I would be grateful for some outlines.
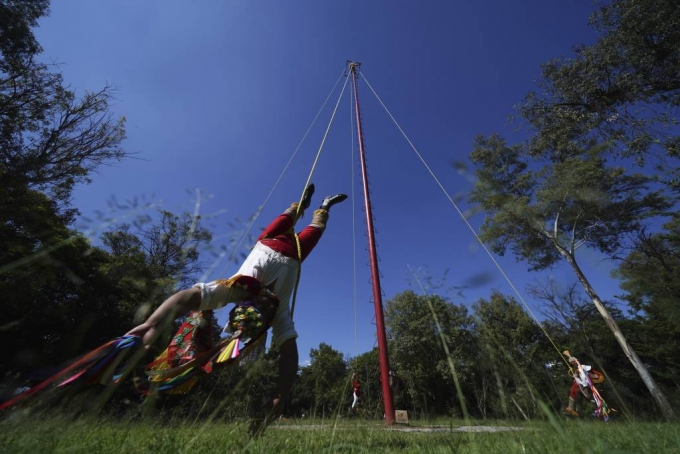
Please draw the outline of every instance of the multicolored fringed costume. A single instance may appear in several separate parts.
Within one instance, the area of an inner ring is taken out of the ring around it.
[[[143,357],[142,340],[136,336],[123,336],[109,342],[82,356],[56,374],[7,401],[0,404],[0,410],[3,410],[41,392],[54,387],[63,387],[79,380],[87,383],[108,385],[121,383],[124,378],[131,372],[135,365]]]
[[[148,365],[146,373],[151,385],[147,392],[164,392],[172,394],[188,393],[196,383],[200,374],[212,372],[213,367],[228,365],[240,359],[244,350],[253,350],[254,345],[265,339],[266,332],[271,325],[279,305],[279,299],[256,279],[249,276],[237,275],[227,280],[216,281],[220,285],[232,291],[232,296],[247,299],[236,302],[236,306],[230,313],[228,327],[230,335],[213,346],[211,340],[212,311],[191,312],[176,333],[167,349]]]
[[[210,373],[215,366],[226,366],[244,357],[244,352],[256,350],[262,343],[276,313],[280,300],[256,279],[249,276],[237,275],[227,280],[218,281],[220,285],[231,290],[232,297],[240,299],[230,314],[229,325],[232,331],[230,336],[213,345],[212,338],[213,315],[211,310],[192,312],[186,317],[167,348],[156,359],[146,366],[146,373],[150,383],[145,383],[137,377],[134,384],[141,394],[160,393],[180,394],[188,392],[196,383],[201,374]],[[52,387],[62,387],[78,381],[94,384],[113,385],[121,383],[124,378],[130,374],[144,354],[141,337],[126,335],[113,340],[82,356],[55,375],[7,401],[0,404],[0,411]]]
[[[177,370],[181,366],[194,360],[214,346],[211,338],[212,332],[213,315],[212,311],[203,311],[201,312],[191,312],[186,318],[172,339],[170,344],[165,351],[158,356],[154,361],[147,366],[147,373],[151,382],[155,382],[158,388],[169,383],[171,379],[180,378],[172,382],[173,386],[168,386],[162,389],[170,393],[186,393],[194,386],[198,379],[197,374],[178,374],[172,377],[161,378],[159,371]],[[206,364],[204,371],[208,374],[211,370],[210,364]],[[141,390],[146,390],[145,387],[137,387]]]
[[[574,378],[574,382],[570,390],[569,401],[568,407],[565,410],[565,414],[572,416],[579,416],[576,406],[578,398],[581,394],[587,398],[591,399],[595,402],[596,406],[593,416],[606,422],[608,421],[610,412],[615,410],[609,408],[609,407],[595,386],[595,385],[604,382],[604,374],[588,365],[582,365],[575,357],[571,356],[567,349],[563,353],[568,359],[569,364],[575,367],[575,370],[569,370]]]

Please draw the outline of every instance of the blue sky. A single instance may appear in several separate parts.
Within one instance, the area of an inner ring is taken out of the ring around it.
[[[137,153],[136,158],[101,168],[91,184],[77,188],[72,202],[87,218],[106,208],[111,195],[122,201],[144,196],[173,212],[194,211],[196,187],[211,198],[199,207],[217,237],[232,232],[227,222],[250,217],[266,198],[349,59],[361,62],[363,73],[450,194],[464,194],[472,188],[471,173],[454,169],[453,162],[468,165],[474,135],[501,132],[511,140],[521,138],[508,121],[512,109],[535,84],[543,61],[570,54],[574,44],[593,42],[596,36],[586,21],[594,6],[588,1],[563,2],[441,1],[207,1],[198,2],[58,0],[36,32],[47,61],[61,62],[65,80],[77,92],[100,89],[107,82],[119,89],[114,112],[127,118],[126,151]],[[446,275],[446,287],[464,286],[484,275],[490,279],[457,293],[439,290],[455,303],[470,305],[493,290],[512,291],[363,81],[359,86],[384,300],[408,288],[420,292],[409,269],[423,269],[436,281]],[[358,158],[352,145],[350,98],[345,93],[312,180],[316,185],[315,206],[328,194],[342,192],[356,196],[333,208],[329,225],[318,247],[304,263],[295,314],[301,361],[322,341],[351,357],[375,347],[376,339]],[[301,194],[340,89],[339,85],[254,226],[255,234]],[[580,257],[594,286],[607,299],[616,289],[609,273],[611,265],[592,253]],[[498,260],[519,291],[540,276],[509,256]],[[233,275],[238,266],[221,263],[209,279]],[[547,273],[565,284],[574,281],[571,271],[558,269]],[[483,219],[477,214],[469,220],[477,228]]]

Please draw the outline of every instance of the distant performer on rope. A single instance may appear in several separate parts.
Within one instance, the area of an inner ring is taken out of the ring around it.
[[[358,406],[360,401],[361,389],[361,384],[357,374],[354,372],[351,379],[353,391],[353,402],[350,409],[350,412],[356,410]]]
[[[260,235],[256,244],[235,276],[250,276],[260,281],[280,301],[272,322],[273,342],[280,350],[278,393],[262,411],[261,415],[251,423],[251,434],[256,435],[262,432],[268,423],[281,414],[297,373],[298,364],[297,335],[291,313],[290,303],[297,281],[301,264],[316,245],[325,230],[331,207],[347,198],[344,193],[326,197],[319,208],[314,213],[311,223],[296,235],[293,228],[310,204],[314,189],[313,183],[305,191],[300,206],[295,202],[271,223]],[[228,279],[196,284],[191,288],[180,291],[164,301],[145,322],[128,332],[127,336],[141,336],[145,346],[150,346],[169,322],[191,311],[216,309],[234,301],[241,301],[247,297],[245,290]]]
[[[597,390],[594,385],[604,382],[604,374],[588,365],[583,365],[579,363],[578,359],[572,356],[567,349],[563,352],[572,368],[569,373],[575,378],[570,390],[568,407],[564,411],[565,415],[576,417],[580,416],[577,407],[581,394],[587,398],[593,400],[597,407],[593,416],[607,421],[608,417],[609,409]]]

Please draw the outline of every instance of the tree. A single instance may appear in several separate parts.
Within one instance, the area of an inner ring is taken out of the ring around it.
[[[599,141],[619,144],[618,151],[625,156],[632,156],[641,164],[657,146],[665,150],[668,157],[680,158],[680,138],[677,127],[680,101],[680,4],[674,0],[613,0],[590,16],[590,23],[599,33],[599,39],[593,45],[576,47],[576,57],[555,59],[545,64],[539,84],[540,92],[530,92],[518,112],[531,123],[536,132],[530,141],[532,148],[540,153],[549,147],[564,152],[571,149],[578,151],[578,138],[595,137]],[[678,181],[677,165],[660,166],[656,169],[671,172],[675,185]]]
[[[543,315],[547,316],[547,325],[551,327],[553,340],[559,345],[578,356],[578,352],[583,352],[594,358],[621,355],[602,317],[598,314],[597,309],[585,295],[576,282],[564,287],[551,280],[546,282],[530,285],[527,289],[528,294],[540,301],[544,301]],[[602,303],[618,324],[626,321],[622,311],[609,302],[603,301]],[[608,354],[603,351],[616,349],[612,354]],[[598,364],[601,369],[605,368],[602,364]]]
[[[200,225],[200,217],[184,213],[180,217],[162,209],[159,222],[142,231],[142,244],[149,260],[149,264],[158,276],[170,276],[181,286],[186,286],[195,282],[196,275],[202,267],[199,261],[200,248],[208,244],[212,238],[212,234]]]
[[[526,150],[520,145],[509,147],[501,137],[494,135],[488,138],[480,137],[476,139],[471,157],[477,168],[476,172],[477,180],[469,199],[479,204],[487,212],[479,235],[496,253],[503,254],[509,247],[518,259],[527,260],[531,270],[547,269],[562,260],[568,264],[657,402],[665,417],[670,418],[673,413],[667,400],[613,319],[579,265],[576,251],[583,246],[611,255],[620,250],[626,235],[640,230],[643,220],[660,214],[672,204],[657,191],[649,190],[650,179],[641,174],[629,174],[621,167],[607,167],[605,158],[607,147],[590,148],[574,155],[550,156],[546,162],[529,161]]]
[[[115,120],[109,105],[113,99],[113,88],[108,86],[93,92],[86,92],[79,100],[74,92],[64,87],[61,75],[50,71],[52,67],[36,61],[41,49],[30,29],[37,24],[38,18],[48,13],[48,1],[20,2],[3,0],[0,4],[0,49],[2,53],[0,60],[0,177],[5,186],[16,189],[29,188],[44,191],[66,205],[75,183],[89,182],[89,174],[102,164],[117,161],[129,155],[119,146],[125,137],[124,118]],[[9,205],[3,199],[0,203],[0,211],[16,209],[16,205]]]
[[[184,287],[195,282],[195,274],[201,270],[201,264],[199,260],[200,249],[208,244],[212,238],[212,234],[200,225],[200,217],[194,217],[188,213],[177,215],[165,210],[160,210],[160,217],[156,223],[141,224],[136,227],[136,233],[132,233],[132,226],[124,223],[115,229],[105,233],[101,239],[114,255],[137,254],[142,253],[155,278],[171,278],[179,287]]]
[[[106,286],[111,294],[116,295],[115,307],[126,320],[126,326],[131,326],[142,321],[147,315],[151,311],[163,302],[173,291],[176,284],[174,276],[158,274],[155,268],[151,265],[150,260],[144,250],[142,240],[139,236],[130,232],[129,226],[125,224],[102,234],[101,239],[105,250],[110,254],[110,258],[100,269],[107,277],[109,281]]]
[[[66,227],[55,203],[38,191],[28,191],[23,200],[31,204],[21,204],[22,210],[11,214],[11,222],[2,223],[3,247],[0,253],[0,290],[3,296],[3,314],[8,322],[0,332],[0,342],[11,347],[0,362],[4,370],[25,370],[48,364],[53,365],[81,353],[83,347],[91,347],[106,340],[101,338],[113,329],[121,330],[120,318],[112,316],[116,313],[116,301],[106,276],[100,271],[110,258],[103,250],[92,247],[84,237]],[[97,321],[107,320],[103,325],[97,325]]]
[[[30,2],[21,2],[2,0],[0,4],[0,51],[4,57],[3,63],[12,66],[28,59],[42,50],[31,30],[32,27],[36,27],[39,18],[48,14],[49,0],[34,0]]]
[[[199,261],[198,248],[212,236],[187,215],[181,217],[164,211],[158,225],[146,225],[144,232],[159,232],[169,219],[173,227],[163,239],[162,247],[149,246],[145,243],[154,239],[130,233],[127,226],[103,234],[104,249],[92,246],[82,235],[68,228],[54,201],[41,192],[30,190],[23,198],[31,204],[20,204],[21,211],[0,213],[0,231],[5,247],[0,250],[0,287],[4,300],[4,314],[8,323],[0,332],[0,341],[15,347],[0,362],[6,370],[29,370],[42,365],[53,365],[72,358],[126,332],[145,313],[153,309],[175,290],[177,279],[187,278],[192,266]],[[183,262],[172,254],[164,256],[167,263],[145,252],[147,246],[149,250],[181,251],[183,247],[192,247],[191,260]],[[190,241],[177,232],[190,232],[195,235]]]
[[[621,279],[621,288],[625,292],[621,297],[634,309],[636,318],[640,323],[641,355],[660,377],[677,389],[677,378],[680,371],[680,216],[676,213],[670,221],[664,225],[664,231],[652,234],[640,232],[634,250],[624,258],[615,272],[615,276]]]
[[[55,203],[39,191],[25,190],[19,196],[23,201],[14,212],[0,211],[0,236],[2,243],[0,250],[0,290],[3,296],[4,317],[7,323],[0,332],[0,340],[5,345],[17,346],[0,360],[10,362],[4,364],[6,370],[15,367],[21,368],[35,359],[37,350],[33,346],[44,342],[47,351],[54,340],[55,324],[59,322],[49,310],[50,302],[61,297],[72,297],[75,291],[73,268],[88,261],[80,256],[90,247],[82,238],[72,237],[70,231],[65,227],[68,217],[58,212]],[[0,194],[4,200],[16,196],[16,192],[9,194],[7,188],[0,185]]]
[[[342,353],[334,349],[329,344],[320,343],[318,349],[310,349],[310,364],[302,368],[299,383],[295,385],[298,392],[304,392],[314,397],[312,402],[307,403],[313,405],[312,412],[318,415],[332,414],[341,408],[341,403],[345,401],[343,392],[347,376],[347,364]]]
[[[471,320],[465,307],[452,304],[437,295],[427,296],[417,295],[411,291],[406,291],[396,295],[387,302],[385,312],[385,323],[388,335],[391,367],[398,372],[404,383],[411,402],[419,407],[426,414],[443,414],[451,412],[466,416],[466,409],[463,388],[467,387],[469,361],[465,361],[473,354],[470,330]]]
[[[545,375],[544,366],[554,356],[540,327],[529,316],[514,298],[493,291],[489,300],[481,299],[474,304],[475,336],[478,344],[475,365],[475,382],[474,393],[478,408],[484,416],[489,408],[499,416],[516,416],[516,410],[526,418],[529,409],[533,409],[532,413],[540,413],[540,409],[537,405],[537,391],[546,396],[552,394]]]
[[[34,352],[48,352],[50,346],[64,343],[64,335],[76,334],[75,328],[83,319],[73,315],[79,313],[77,307],[92,297],[94,279],[87,279],[106,259],[106,254],[90,245],[82,236],[68,228],[77,212],[69,207],[69,198],[74,184],[88,181],[88,174],[102,163],[115,161],[128,155],[119,147],[125,135],[122,120],[114,120],[108,106],[112,96],[110,86],[96,93],[87,93],[80,99],[71,91],[64,87],[61,75],[50,71],[53,67],[38,62],[37,57],[42,50],[31,30],[48,11],[49,2],[45,0],[26,2],[0,0],[0,233],[0,283],[6,303],[9,328],[1,333]],[[24,334],[28,335],[32,330],[35,341],[26,343],[21,341]],[[36,342],[42,342],[46,347],[32,348]],[[58,354],[51,359],[59,360]]]

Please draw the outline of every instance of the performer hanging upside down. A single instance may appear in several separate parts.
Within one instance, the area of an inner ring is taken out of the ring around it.
[[[300,208],[295,202],[271,223],[260,235],[256,244],[238,271],[237,275],[251,276],[262,282],[280,301],[272,323],[273,341],[280,351],[278,393],[263,410],[262,416],[251,423],[251,431],[253,435],[261,432],[271,420],[280,415],[297,373],[298,364],[297,335],[291,315],[290,302],[297,281],[300,265],[316,245],[324,232],[331,207],[347,198],[343,193],[326,197],[319,208],[314,213],[311,223],[298,234],[300,251],[295,237],[294,226],[310,205],[315,185],[310,185],[305,191]],[[231,302],[242,301],[249,297],[247,291],[238,286],[226,285],[229,280],[219,280],[206,283],[200,283],[174,294],[161,304],[145,322],[126,334],[141,336],[145,346],[150,346],[161,331],[175,319],[193,310],[204,310],[220,308]]]
[[[574,368],[571,372],[574,378],[574,381],[570,389],[568,408],[563,412],[567,415],[577,417],[579,416],[577,405],[582,394],[589,399],[593,398],[590,386],[604,382],[604,374],[588,365],[580,365],[577,359],[569,354],[568,350],[563,353],[567,356],[569,364]]]

